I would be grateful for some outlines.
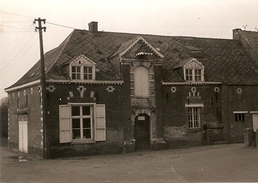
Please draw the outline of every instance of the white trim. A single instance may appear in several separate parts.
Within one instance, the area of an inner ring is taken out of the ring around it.
[[[250,111],[251,114],[258,114],[258,111]]]
[[[72,83],[79,84],[113,84],[122,85],[123,83],[123,81],[119,80],[121,81],[111,81],[95,80],[94,81],[88,80],[81,81],[77,80],[78,81],[72,80],[54,80],[48,79],[50,80],[46,80],[46,82],[51,83],[63,83],[68,84]]]
[[[185,104],[185,107],[204,107],[204,104],[198,103],[200,104]]]
[[[68,105],[75,106],[91,106],[97,104],[95,103],[68,103]]]
[[[40,80],[37,80],[27,83],[14,87],[7,89],[5,89],[5,92],[10,92],[15,90],[20,89],[34,85],[39,84],[40,84]]]
[[[139,40],[142,40],[149,48],[153,50],[155,54],[159,56],[160,58],[164,58],[164,56],[160,53],[149,43],[141,36],[139,36],[136,41],[135,41],[126,49],[119,54],[120,57],[127,53]]]
[[[166,82],[162,81],[162,85],[219,85],[223,83],[221,82],[188,82],[190,81],[182,82]]]
[[[234,114],[241,114],[248,113],[248,111],[233,111]]]

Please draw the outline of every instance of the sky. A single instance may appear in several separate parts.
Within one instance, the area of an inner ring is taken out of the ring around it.
[[[44,53],[56,47],[75,29],[84,29],[88,30],[88,23],[94,20],[98,22],[99,31],[114,32],[119,32],[176,36],[185,36],[215,38],[232,39],[232,30],[236,28],[252,31],[258,31],[258,0],[93,0],[0,0],[0,98],[8,96],[3,89],[10,86],[20,79],[40,58],[39,41],[39,37],[38,32],[35,32],[35,25],[33,22],[35,18],[41,18],[46,19],[46,32],[43,33],[43,37]]]

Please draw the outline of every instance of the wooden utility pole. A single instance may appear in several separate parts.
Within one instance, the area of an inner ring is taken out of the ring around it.
[[[42,27],[42,22],[45,24],[46,19],[43,19],[39,18],[34,20],[34,23],[38,22],[38,27],[35,28],[36,31],[39,30],[39,34],[40,50],[40,60],[41,66],[40,64],[41,70],[41,76],[40,80],[41,88],[42,99],[41,103],[42,109],[42,114],[43,132],[43,159],[47,159],[48,157],[48,143],[47,134],[46,119],[46,86],[45,75],[44,56],[43,45],[43,41],[42,30],[46,31],[46,27]]]

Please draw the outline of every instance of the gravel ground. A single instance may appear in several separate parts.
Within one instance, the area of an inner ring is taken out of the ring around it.
[[[158,151],[146,151],[124,154],[79,157],[71,158],[48,160],[44,160],[28,155],[19,152],[15,152],[2,147],[0,148],[1,156],[0,182],[88,182],[92,183],[97,182],[177,182],[258,182],[258,148],[244,148],[244,144],[228,144],[226,145],[218,145],[206,146],[182,149],[174,149]]]

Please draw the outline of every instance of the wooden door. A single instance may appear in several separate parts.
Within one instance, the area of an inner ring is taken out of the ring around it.
[[[150,147],[150,123],[149,116],[145,114],[140,114],[142,115],[138,115],[135,119],[135,130],[136,150],[147,149],[151,148]]]
[[[27,127],[28,123],[28,116],[26,115],[19,115],[19,151],[26,153],[28,153],[28,125]]]

